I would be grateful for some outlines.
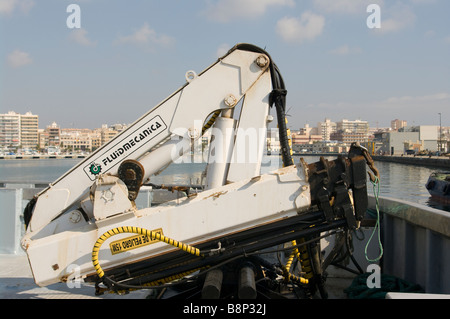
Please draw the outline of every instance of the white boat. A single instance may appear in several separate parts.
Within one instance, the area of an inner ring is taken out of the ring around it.
[[[351,258],[336,259],[325,268],[325,285],[326,296],[331,299],[380,297],[387,298],[450,298],[450,213],[418,204],[381,196],[378,200],[380,232],[377,228],[376,199],[369,196],[369,212],[359,231],[353,234],[351,245],[354,249]],[[0,249],[0,298],[21,298],[31,292],[35,298],[113,298],[110,293],[96,297],[94,286],[84,282],[79,289],[68,289],[66,283],[60,283],[41,288],[35,285],[26,258],[20,246],[20,241],[23,231],[22,211],[27,202],[39,189],[39,185],[19,185],[7,184],[0,187],[0,198],[4,211],[16,211],[16,216],[2,220],[0,233],[2,237]],[[370,275],[376,284],[377,269],[380,269],[380,288],[373,286],[366,282],[366,287],[359,287],[361,294],[350,291],[356,281],[366,280]],[[320,240],[325,260],[335,246],[335,235]],[[414,291],[403,291],[392,286],[392,277],[402,283],[409,283]],[[136,205],[150,205],[152,200],[156,200],[157,192],[139,197],[144,201]],[[117,294],[114,298],[146,298],[150,291],[141,291],[124,297]],[[292,298],[296,296],[292,292],[287,294],[278,294],[269,296]],[[175,297],[168,289],[166,294],[158,295],[163,298]],[[318,291],[311,298],[320,298],[325,297]],[[261,291],[257,298],[268,298],[267,294]],[[381,254],[380,246],[383,252],[380,260],[372,261]]]

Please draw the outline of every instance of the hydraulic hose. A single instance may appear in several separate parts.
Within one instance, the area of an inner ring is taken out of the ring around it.
[[[219,268],[242,257],[244,255],[237,255],[212,266],[205,266],[181,272],[180,273],[152,281],[141,285],[133,285],[117,282],[107,276],[103,272],[101,279],[109,288],[114,287],[114,292],[121,292],[140,289],[158,289],[170,287],[185,283],[187,279],[184,277],[198,271],[198,273],[191,276],[189,280],[200,277],[206,274],[208,271]],[[298,252],[297,248],[301,246],[306,245],[337,233],[333,231],[326,234],[305,242],[300,245],[294,245],[294,253],[298,256]],[[270,253],[275,253],[279,251],[291,250],[292,247],[288,248],[280,249],[269,251],[265,250],[252,252],[243,252],[246,257]],[[291,281],[297,284],[307,285],[309,282],[306,278],[302,278],[289,273],[287,281]],[[100,294],[109,289],[102,288],[96,285],[96,294]],[[103,235],[111,238],[111,231],[114,235],[113,229]],[[285,266],[282,266],[282,272],[280,275],[286,276]],[[105,241],[105,238],[100,241],[100,238],[96,249],[100,249],[101,241]],[[200,252],[200,256],[206,256],[206,252]],[[92,259],[98,261],[98,251],[96,257]],[[118,227],[122,229],[126,227]],[[296,244],[294,240],[292,244]],[[265,267],[271,268],[269,265]],[[172,281],[177,280],[175,283]]]
[[[202,137],[206,131],[207,130],[214,124],[217,118],[220,114],[222,111],[220,110],[216,110],[211,116],[207,123],[206,122],[202,129]]]
[[[92,252],[92,261],[97,274],[101,280],[105,276],[104,272],[99,263],[98,256],[100,249],[103,243],[109,238],[116,235],[123,233],[133,233],[149,237],[153,240],[157,240],[173,246],[195,256],[202,256],[202,255],[199,249],[167,237],[158,232],[152,231],[138,227],[132,226],[122,226],[124,227],[119,227],[109,230],[100,236],[95,243]]]
[[[288,133],[286,117],[284,107],[279,104],[284,103],[285,99],[279,96],[284,93],[278,93],[278,91],[273,91],[272,94],[274,94],[275,103],[279,133],[279,137],[283,164],[284,167],[290,166],[294,164],[292,156]]]
[[[308,251],[307,246],[302,246],[300,249],[299,260],[301,264],[302,270],[305,274],[305,278],[310,279],[314,276],[310,257]],[[304,243],[306,239],[302,238],[301,237],[300,242],[300,243]]]
[[[269,59],[270,63],[269,67],[272,85],[272,91],[269,98],[269,104],[276,107],[277,120],[283,165],[285,167],[290,166],[294,164],[292,156],[291,142],[289,136],[289,129],[287,128],[286,109],[286,99],[287,91],[285,87],[284,81],[278,68],[268,53],[264,50],[256,46],[249,44],[238,44],[225,55],[227,55],[237,49],[247,51],[260,53],[266,55]],[[92,261],[97,274],[100,279],[106,276],[100,264],[98,258],[99,252],[102,245],[109,237],[123,233],[133,233],[149,237],[153,240],[161,241],[180,249],[195,256],[202,256],[199,249],[164,236],[162,234],[138,227],[125,226],[111,229],[106,232],[99,237],[94,245],[92,252]],[[306,265],[310,263],[309,257],[306,252],[306,259],[300,258],[300,254],[297,248],[295,248],[284,270],[287,279],[300,284],[308,284],[308,278],[302,278],[289,273],[290,268],[294,257],[297,256],[302,266],[302,271]],[[220,112],[218,109],[211,117],[202,130],[202,134],[213,125]],[[310,273],[310,268],[305,272]],[[295,240],[293,243],[296,246]]]
[[[271,73],[272,91],[270,95],[270,105],[275,105],[277,117],[277,122],[279,131],[279,135],[283,165],[285,167],[293,165],[293,161],[291,152],[291,148],[289,144],[289,140],[286,117],[286,98],[287,92],[284,81],[278,68],[268,53],[264,50],[254,45],[243,43],[235,45],[227,54],[227,55],[237,49],[264,54],[269,58],[270,62],[269,68]]]
[[[283,267],[283,271],[285,279],[287,282],[292,281],[298,284],[308,284],[309,282],[309,280],[305,278],[297,276],[289,272],[291,265],[295,256],[295,255],[294,251],[290,256],[286,265],[286,266]]]
[[[286,281],[289,282],[290,280],[299,284],[308,284],[310,281],[306,278],[295,276],[294,274],[290,273],[290,269],[292,264],[295,257],[301,262],[300,255],[300,254],[297,247],[296,249],[297,244],[295,240],[291,242],[294,247],[295,247],[290,255],[286,264],[283,268],[283,270],[284,276]]]

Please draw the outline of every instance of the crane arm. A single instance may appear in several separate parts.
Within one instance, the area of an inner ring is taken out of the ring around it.
[[[117,175],[120,164],[126,160],[135,160],[145,163],[145,179],[170,163],[189,148],[180,146],[181,141],[191,141],[200,138],[199,130],[209,115],[216,111],[231,109],[240,101],[261,81],[265,82],[265,91],[270,85],[271,78],[263,75],[270,72],[270,58],[257,50],[249,51],[254,46],[244,45],[233,48],[224,56],[198,75],[191,71],[186,72],[186,83],[166,99],[136,121],[130,126],[58,179],[52,183],[35,198],[27,209],[26,221],[29,231],[39,230],[56,217],[87,196],[94,181],[102,174]],[[263,108],[254,110],[258,106],[252,105],[253,110],[245,110],[247,121],[251,122],[251,116],[264,117],[269,113]],[[264,91],[263,104],[269,105],[268,92]],[[247,125],[255,125],[254,121]]]
[[[150,285],[184,277],[188,274],[201,270],[194,278],[201,284],[207,271],[228,264],[244,269],[249,282],[254,281],[253,271],[260,268],[259,274],[276,287],[280,284],[275,266],[256,256],[266,249],[289,242],[301,251],[300,261],[302,270],[309,278],[299,278],[289,273],[289,267],[283,270],[284,282],[291,280],[299,285],[308,284],[308,289],[317,287],[323,292],[323,263],[317,239],[326,231],[357,229],[367,209],[366,164],[377,174],[366,149],[353,144],[347,158],[340,156],[332,162],[321,158],[320,162],[307,164],[302,159],[294,166],[285,116],[286,90],[280,72],[266,51],[249,44],[239,44],[198,75],[192,71],[186,72],[186,84],[136,121],[125,130],[66,173],[30,201],[24,213],[27,230],[21,242],[25,250],[37,284],[43,286],[58,282],[83,279],[89,282],[106,285],[109,290],[145,288]],[[188,151],[211,125],[211,140],[204,188],[201,192],[138,210],[134,201],[141,187],[152,177]],[[269,111],[273,104],[276,110],[283,167],[261,175],[261,166],[268,124],[271,119]]]

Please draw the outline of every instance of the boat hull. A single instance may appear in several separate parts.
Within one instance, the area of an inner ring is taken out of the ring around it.
[[[446,172],[442,173],[432,173],[429,178],[425,186],[433,199],[446,203],[450,203],[450,172]]]

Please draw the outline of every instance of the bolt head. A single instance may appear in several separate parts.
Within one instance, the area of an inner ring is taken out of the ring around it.
[[[230,94],[226,96],[224,100],[225,105],[229,106],[227,107],[232,107],[236,105],[237,101],[237,100],[234,95]]]
[[[269,62],[266,56],[262,55],[261,55],[255,60],[257,61],[255,61],[258,66],[262,68],[267,66]]]
[[[81,213],[77,210],[70,212],[69,220],[73,223],[78,223],[81,219]]]

